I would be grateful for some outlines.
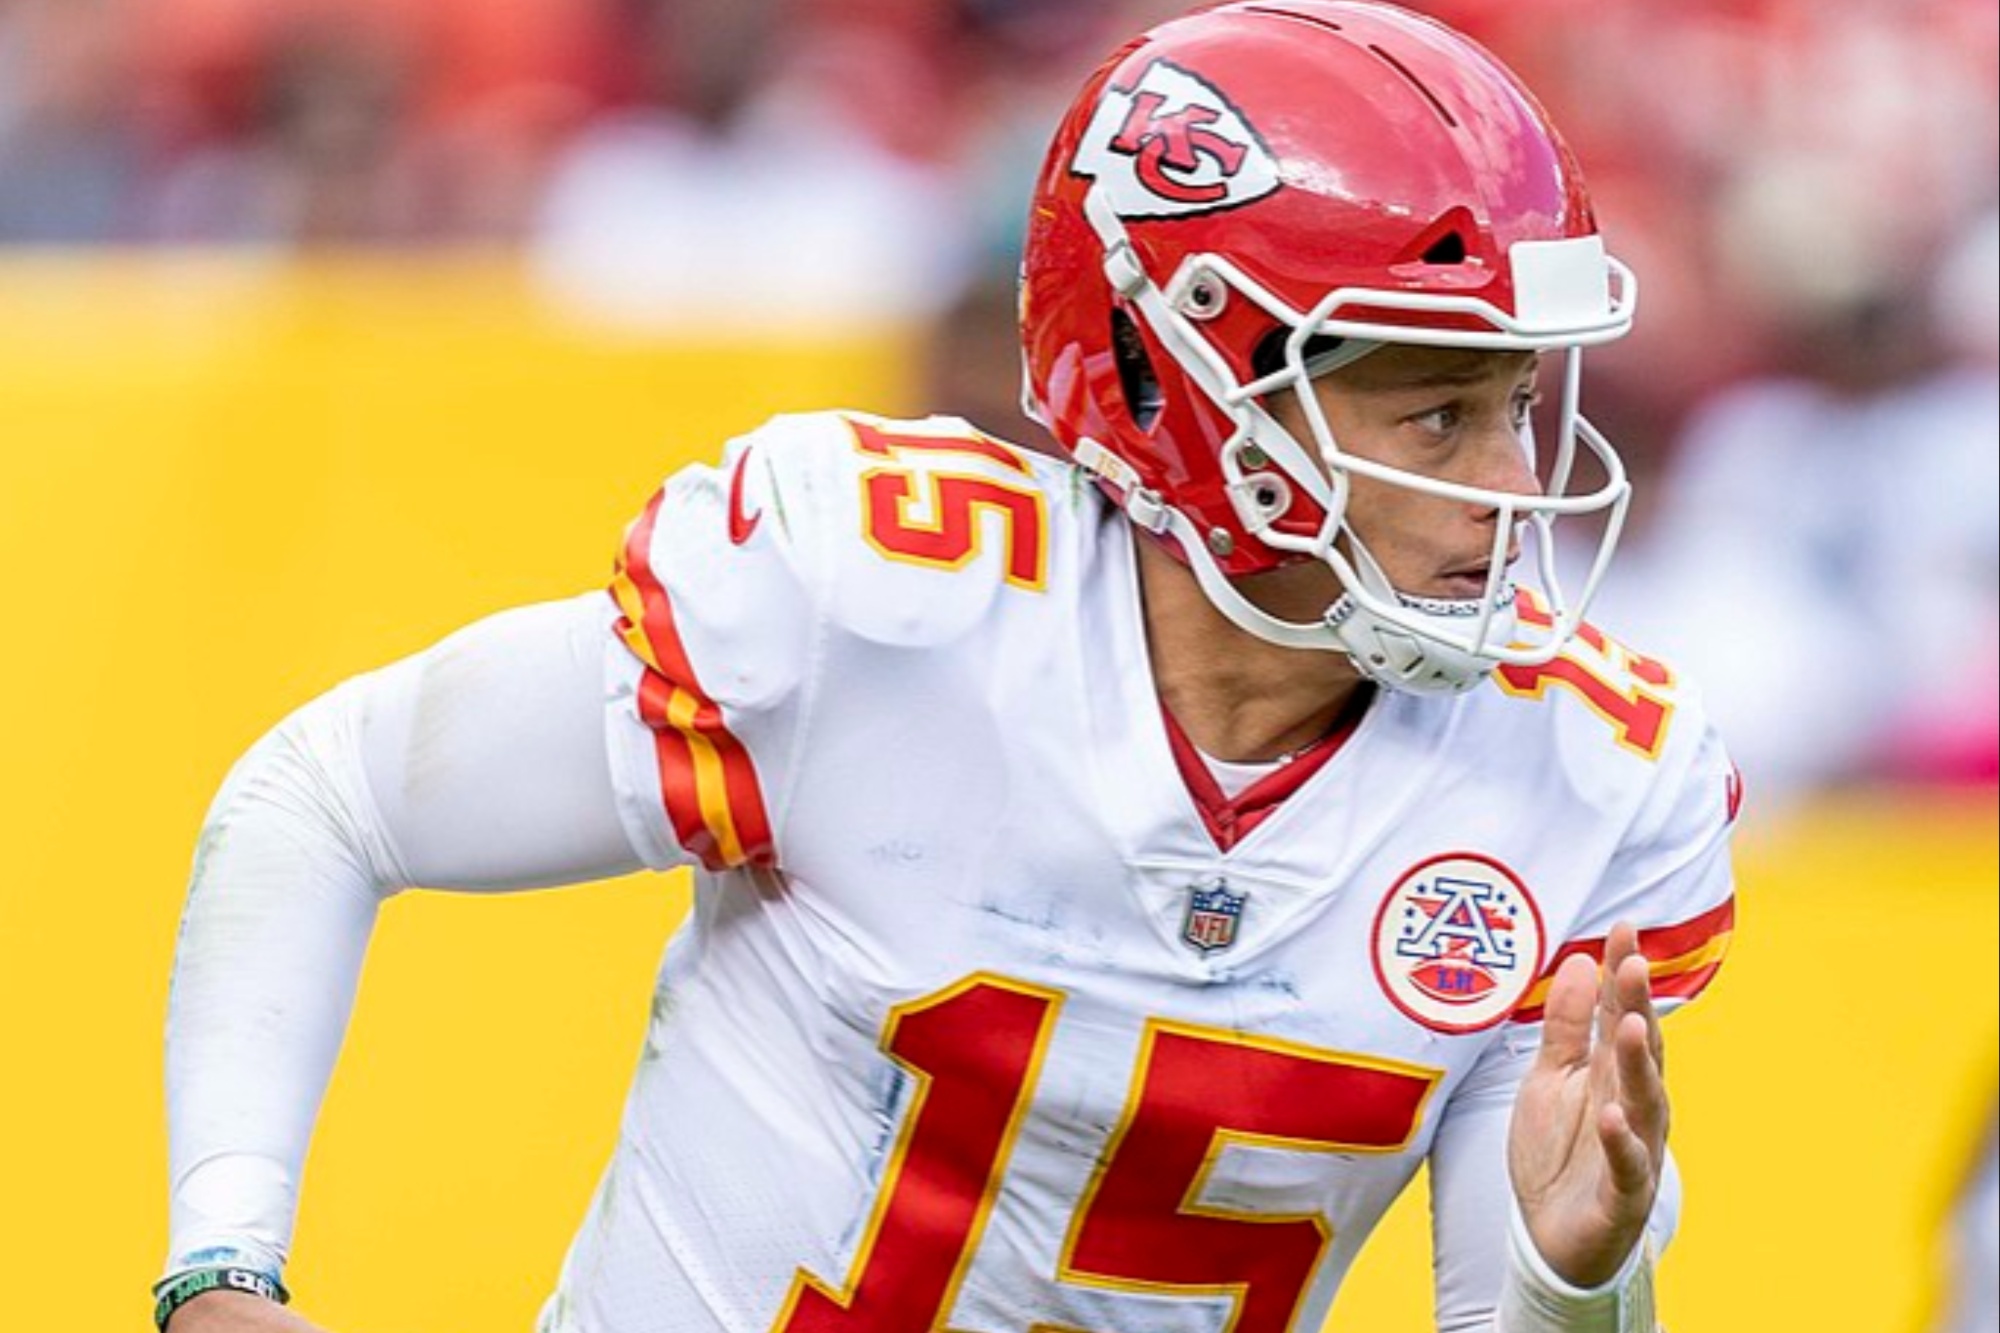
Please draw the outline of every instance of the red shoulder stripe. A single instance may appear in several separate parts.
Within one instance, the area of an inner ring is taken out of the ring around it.
[[[629,529],[614,573],[612,592],[623,612],[615,630],[646,666],[638,694],[640,718],[653,730],[665,812],[680,844],[712,871],[744,864],[771,865],[774,858],[773,840],[754,764],[748,751],[729,729],[721,709],[701,685],[687,655],[668,593],[650,565],[651,544],[665,494],[661,491]]]
[[[1685,921],[1639,932],[1639,948],[1649,962],[1654,1000],[1689,1000],[1705,988],[1723,963],[1733,937],[1734,895],[1718,906]],[[1511,1017],[1518,1022],[1540,1022],[1553,975],[1565,958],[1581,953],[1601,962],[1606,942],[1603,936],[1568,943],[1556,952]]]

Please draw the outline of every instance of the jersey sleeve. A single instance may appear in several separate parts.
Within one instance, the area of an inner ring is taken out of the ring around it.
[[[1735,896],[1729,843],[1742,797],[1741,778],[1714,728],[1691,706],[1683,706],[1693,739],[1684,752],[1670,749],[1661,758],[1662,773],[1576,921],[1513,1016],[1516,1023],[1539,1023],[1553,975],[1567,957],[1579,952],[1600,960],[1613,925],[1626,920],[1638,927],[1640,949],[1649,962],[1654,1004],[1664,1014],[1699,995],[1715,977],[1729,950],[1735,925]]]
[[[808,583],[810,478],[798,476],[811,451],[768,427],[730,443],[719,466],[690,466],[668,479],[626,531],[609,591],[618,608],[606,650],[607,727],[612,773],[621,819],[638,854],[656,870],[693,862],[711,870],[775,866],[789,747],[799,730],[815,622],[815,591]]]
[[[618,606],[608,670],[612,760],[620,807],[635,849],[655,868],[697,861],[711,870],[780,864],[788,784],[813,713],[831,720],[860,696],[880,698],[883,682],[856,680],[856,650],[930,649],[963,639],[988,619],[1010,589],[1043,590],[1052,556],[1049,489],[1068,473],[950,417],[900,421],[851,412],[784,415],[730,444],[719,467],[690,467],[671,478],[627,532],[610,591]]]

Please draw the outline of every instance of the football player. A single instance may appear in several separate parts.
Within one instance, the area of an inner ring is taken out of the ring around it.
[[[1651,1331],[1653,1262],[1677,1218],[1659,1016],[1706,985],[1731,938],[1734,772],[1687,682],[1582,619],[1628,501],[1620,458],[1579,413],[1582,351],[1628,329],[1635,281],[1605,250],[1576,164],[1532,95],[1477,45],[1405,10],[1343,0],[1249,0],[1167,21],[1120,50],[1088,81],[1058,130],[1032,199],[1020,300],[1027,404],[1064,456],[1041,457],[952,420],[834,412],[779,418],[669,480],[629,528],[610,591],[499,614],[301,708],[244,756],[215,800],[194,871],[169,1014],[172,1240],[157,1316],[174,1333],[310,1331],[282,1285],[300,1168],[379,903],[406,885],[493,891],[693,865],[694,910],[665,953],[652,1027],[614,1153],[538,1325],[542,1333],[1270,1333],[1317,1328],[1371,1227],[1428,1161],[1440,1331]]]

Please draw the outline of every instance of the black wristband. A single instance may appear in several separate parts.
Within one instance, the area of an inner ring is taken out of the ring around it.
[[[156,1288],[157,1301],[154,1313],[156,1328],[165,1333],[168,1322],[176,1311],[196,1297],[218,1290],[231,1290],[261,1297],[282,1305],[289,1302],[289,1293],[277,1279],[251,1269],[223,1267],[194,1270],[175,1277]]]

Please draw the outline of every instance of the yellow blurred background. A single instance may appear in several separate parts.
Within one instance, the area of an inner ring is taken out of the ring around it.
[[[248,254],[172,261],[105,253],[0,259],[1,817],[16,858],[0,881],[0,1326],[42,1333],[138,1333],[166,1241],[160,1031],[183,882],[206,800],[236,755],[290,707],[353,672],[417,649],[479,614],[601,583],[620,531],[661,475],[777,410],[808,406],[917,407],[919,340],[895,329],[824,339],[611,334],[577,327],[547,312],[506,259],[354,259],[272,267]],[[2000,886],[1993,795],[1825,797],[1776,817],[1757,814],[1755,786],[1742,846],[1739,943],[1712,992],[1671,1026],[1677,1145],[1689,1186],[1683,1234],[1664,1267],[1664,1306],[1675,1333],[1915,1333],[1937,1286],[1937,1229],[1994,1091]],[[608,1149],[643,1026],[657,952],[685,906],[685,882],[675,875],[499,899],[411,893],[386,911],[308,1169],[290,1279],[304,1310],[340,1333],[527,1333]],[[1428,1271],[1421,1200],[1395,1214],[1336,1307],[1333,1328],[1378,1333],[1428,1329]]]

